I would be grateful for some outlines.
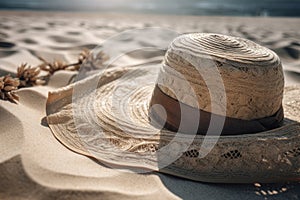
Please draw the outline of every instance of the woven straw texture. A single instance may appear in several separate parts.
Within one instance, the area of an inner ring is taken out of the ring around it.
[[[206,80],[210,78],[215,79],[217,73],[220,73],[222,81],[218,86],[217,82],[209,87],[213,91],[219,99],[213,103],[218,107],[213,113],[223,115],[222,108],[226,107],[226,116],[234,118],[249,120],[261,118],[273,115],[281,106],[284,83],[283,73],[281,63],[279,57],[272,51],[251,41],[246,39],[216,34],[198,33],[183,35],[175,39],[171,44],[165,56],[164,63],[159,76],[159,82],[165,86],[160,86],[163,91],[170,96],[181,101],[186,104],[212,113],[211,104],[211,97],[208,89]],[[222,90],[220,84],[224,84],[225,90],[225,94]],[[211,68],[216,68],[217,72],[215,71],[210,72]],[[172,90],[176,88],[176,97]],[[190,84],[183,84],[187,82]]]
[[[83,86],[88,82],[99,82],[99,76],[75,84],[50,93],[47,104],[48,123],[56,138],[70,149],[78,153],[93,157],[110,166],[122,166],[126,168],[158,170],[167,173],[199,181],[218,182],[251,182],[255,181],[266,182],[293,180],[300,177],[299,169],[300,161],[300,87],[285,87],[283,106],[286,116],[283,127],[266,132],[251,135],[223,136],[219,138],[217,143],[211,152],[202,159],[200,148],[205,136],[196,136],[190,144],[190,136],[172,132],[150,125],[148,118],[148,105],[156,81],[145,84],[145,80],[154,80],[159,70],[159,66],[149,68],[125,69],[103,74],[96,90],[92,92],[82,92],[78,99],[72,99],[73,90],[77,87]],[[163,169],[159,166],[164,166],[165,159],[174,156],[181,157]],[[167,145],[169,150],[157,154],[158,150]],[[205,137],[210,141],[215,141],[216,137]],[[128,91],[132,91],[129,96]],[[177,140],[173,140],[176,135]]]

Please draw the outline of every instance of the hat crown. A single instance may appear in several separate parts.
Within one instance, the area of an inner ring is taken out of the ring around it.
[[[179,101],[188,105],[208,112],[212,112],[212,101],[216,108],[213,113],[222,115],[226,109],[226,116],[228,117],[246,120],[258,119],[270,116],[277,112],[281,106],[283,95],[284,81],[282,67],[279,57],[272,51],[249,40],[241,38],[217,34],[203,33],[194,33],[180,36],[171,43],[168,49],[158,78],[159,88],[167,95]],[[225,92],[217,85],[207,87],[207,79],[214,79],[218,75],[206,73],[215,68],[221,77]],[[211,99],[210,90],[217,94],[218,99]],[[227,105],[223,105],[225,101]]]

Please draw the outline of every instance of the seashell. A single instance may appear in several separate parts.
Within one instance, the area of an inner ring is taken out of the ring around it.
[[[158,78],[159,88],[166,94],[190,106],[209,112],[222,115],[226,111],[226,116],[240,119],[249,120],[261,118],[273,115],[280,108],[283,96],[284,80],[281,62],[278,56],[274,52],[267,48],[246,39],[211,33],[193,33],[183,35],[175,39],[170,45],[165,56],[162,68]],[[217,82],[217,76],[221,77],[221,81]],[[214,103],[216,109],[212,110],[212,103]],[[181,89],[174,92],[174,88],[181,88]]]

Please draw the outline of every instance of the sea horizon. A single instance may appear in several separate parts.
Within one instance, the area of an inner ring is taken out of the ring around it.
[[[77,12],[81,11],[88,12],[99,12],[103,13],[108,12],[129,13],[166,14],[181,15],[230,16],[267,16],[296,17],[300,17],[300,0],[295,0],[230,0],[223,1],[219,0],[190,0],[186,1],[176,0],[166,0],[162,1],[156,0],[113,0],[109,1],[99,0],[72,0],[68,1],[50,0],[31,0],[27,1],[17,0],[12,1],[0,0],[0,10],[28,10],[51,11],[64,11]]]

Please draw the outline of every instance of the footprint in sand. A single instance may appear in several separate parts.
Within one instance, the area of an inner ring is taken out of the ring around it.
[[[76,31],[69,31],[65,33],[68,33],[66,34],[73,35],[81,35],[81,33]]]
[[[10,30],[11,28],[11,26],[3,25],[5,24],[0,24],[0,29],[6,30]]]
[[[10,37],[7,35],[9,34],[3,33],[5,32],[0,32],[0,38],[2,39]]]
[[[50,48],[54,50],[58,50],[63,51],[70,50],[74,51],[75,50],[82,51],[83,49],[87,49],[91,50],[99,46],[100,45],[94,44],[86,44],[77,46],[64,47],[52,46],[48,46],[48,48]]]
[[[8,48],[11,48],[15,46],[15,44],[10,42],[0,41],[0,48],[6,48],[4,49]]]
[[[300,46],[298,45],[291,44],[290,46],[286,47],[285,48],[286,52],[293,58],[295,59],[299,59],[300,57]]]
[[[24,33],[28,31],[28,29],[24,28],[20,29],[19,29],[15,32],[20,33]]]
[[[48,30],[44,27],[32,27],[33,30],[39,31],[43,31]]]
[[[75,43],[79,42],[78,40],[66,37],[60,36],[50,36],[48,37],[58,43]]]
[[[19,40],[22,41],[23,43],[30,44],[35,44],[39,43],[34,40],[29,38],[24,38],[26,39]]]
[[[0,58],[4,58],[12,55],[18,52],[19,51],[13,51],[15,50],[11,51],[7,51],[9,50],[1,51],[0,49]]]

